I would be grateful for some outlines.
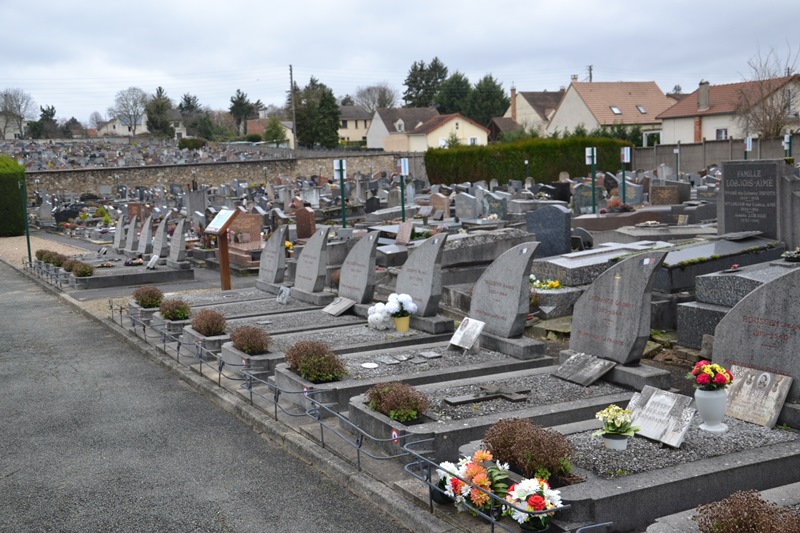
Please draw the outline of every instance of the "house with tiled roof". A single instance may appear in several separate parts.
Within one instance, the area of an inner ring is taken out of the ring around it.
[[[514,133],[523,130],[523,127],[513,119],[509,117],[493,117],[490,121],[488,125],[489,132],[488,137],[488,142],[496,142],[502,139],[504,135]]]
[[[391,146],[397,144],[389,139],[393,136],[404,137],[408,131],[412,131],[440,113],[434,108],[380,108],[375,111],[366,135],[367,139],[367,148],[390,150],[384,146],[387,140]]]
[[[557,91],[525,91],[517,92],[515,87],[511,87],[511,101],[509,107],[503,117],[511,119],[521,127],[529,131],[535,129],[540,133],[544,133],[552,116],[560,103],[565,93],[564,89]]]
[[[800,76],[795,75],[759,81],[749,81],[711,86],[708,81],[701,81],[697,90],[687,96],[658,116],[662,120],[663,143],[697,143],[707,140],[741,139],[749,135],[758,137],[757,129],[740,116],[739,110],[748,103],[752,105],[773,107],[777,102],[788,118],[787,125],[797,127],[800,111]]]
[[[270,117],[265,118],[251,119],[247,119],[247,134],[258,134],[263,136],[266,127],[269,123]],[[295,142],[292,125],[292,121],[281,120],[280,123],[283,129],[284,135],[286,139],[285,143],[281,144],[278,148],[284,148],[295,149]]]
[[[657,117],[676,102],[664,94],[655,82],[581,82],[573,81],[567,89],[557,108],[551,117],[546,130],[547,135],[557,132],[574,131],[579,125],[590,131],[605,126],[620,124],[631,127],[638,126],[645,132],[655,133],[661,131],[661,120]]]
[[[347,142],[366,141],[370,124],[372,120],[372,116],[364,107],[355,105],[351,106],[340,106],[340,126],[338,130],[338,134],[341,142]]]
[[[430,148],[444,148],[451,138],[458,138],[459,144],[475,146],[488,144],[488,129],[474,121],[458,113],[451,114],[435,116],[413,130],[403,135],[390,136],[386,143],[386,151],[402,151],[421,152],[426,151]]]

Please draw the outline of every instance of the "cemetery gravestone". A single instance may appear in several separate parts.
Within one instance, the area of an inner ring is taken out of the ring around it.
[[[695,412],[694,408],[689,407],[693,398],[676,394],[647,385],[640,393],[634,393],[628,405],[628,409],[632,411],[631,419],[634,426],[639,426],[638,435],[659,441],[673,447],[680,447],[685,437]]]
[[[380,209],[380,199],[374,196],[366,199],[365,204],[365,208],[364,206],[365,213],[371,213]]]
[[[727,389],[726,416],[732,417],[769,428],[774,427],[787,396],[793,380],[791,377],[766,371],[731,364],[730,371],[735,378]]]
[[[134,253],[138,251],[139,238],[138,235],[137,218],[134,214],[131,219],[128,229],[126,239],[126,252]]]
[[[430,205],[435,213],[441,210],[443,218],[450,218],[450,201],[448,197],[443,195],[439,193],[435,193],[430,195]]]
[[[754,368],[763,368],[795,378],[800,374],[800,325],[800,268],[788,268],[787,274],[769,281],[749,293],[725,315],[716,327],[712,361],[727,368],[733,364]],[[787,397],[788,401],[794,403],[800,402],[800,382],[794,378]]]
[[[309,240],[303,249],[297,262],[294,288],[304,292],[311,293],[322,291],[325,283],[328,254],[327,245],[327,239],[330,228],[326,227],[317,231]]]
[[[139,255],[151,254],[153,250],[152,216],[148,216],[144,222],[141,229],[137,251]]]
[[[565,254],[571,252],[571,213],[566,207],[558,205],[548,205],[537,210],[526,213],[525,218],[527,231],[534,234],[540,244],[536,256],[543,257]]]
[[[414,224],[410,221],[400,223],[399,225],[395,240],[396,243],[402,245],[407,245],[411,242],[414,229]]]
[[[559,367],[553,375],[562,379],[586,386],[590,385],[604,375],[614,367],[616,363],[583,353],[578,353],[573,355],[563,363]]]
[[[474,220],[480,217],[480,211],[478,202],[476,197],[466,193],[461,192],[456,195],[455,202],[456,215],[462,220]]]
[[[116,252],[119,253],[125,248],[126,240],[126,235],[123,218],[124,217],[120,217],[117,222],[114,236],[113,247]]]
[[[316,230],[315,217],[314,211],[308,207],[304,207],[296,210],[297,240],[305,240],[311,238],[314,234]]]
[[[184,268],[188,267],[188,262],[186,262],[186,248],[184,230],[184,225],[185,219],[180,219],[177,224],[173,234],[170,249],[169,257],[167,261],[167,266],[174,268]]]
[[[167,238],[166,226],[169,219],[166,215],[158,225],[153,242],[153,247],[152,254],[158,257],[165,258],[169,255],[169,244]]]
[[[739,161],[723,163],[722,195],[720,200],[722,204],[720,223],[720,233],[751,231],[762,231],[765,237],[778,239],[778,197],[779,163],[775,161]]]
[[[417,316],[427,317],[437,315],[442,288],[441,281],[441,259],[447,234],[439,234],[428,239],[414,249],[409,256],[398,275],[396,285],[396,292],[400,294],[409,294],[418,308]]]
[[[483,212],[487,215],[496,215],[499,220],[505,220],[507,213],[507,199],[496,193],[486,192],[483,196]]]
[[[529,274],[538,243],[528,242],[516,246],[505,252],[490,265],[473,286],[469,316],[486,323],[485,332],[505,338],[517,337],[523,334],[530,304]]]
[[[401,202],[400,188],[393,188],[388,192],[387,201],[387,207],[391,208],[400,206]]]
[[[366,303],[372,301],[375,285],[375,270],[376,254],[379,232],[375,231],[364,236],[352,247],[340,269],[339,296],[347,298],[357,303]]]
[[[569,349],[581,353],[587,353],[623,364],[634,363],[640,360],[650,332],[651,290],[655,272],[666,256],[666,252],[657,251],[638,254],[623,260],[601,274],[575,303]]]
[[[256,283],[257,288],[267,291],[266,284],[280,284],[284,281],[286,255],[285,248],[285,238],[287,229],[287,225],[281,225],[272,234],[267,241],[262,251],[260,262],[258,279]]]

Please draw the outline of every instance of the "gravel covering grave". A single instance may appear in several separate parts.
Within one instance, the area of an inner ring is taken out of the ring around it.
[[[227,317],[273,313],[279,313],[289,311],[293,311],[311,307],[309,304],[296,300],[292,300],[286,304],[279,304],[275,298],[267,298],[269,299],[247,300],[232,302],[222,301],[212,307]]]
[[[440,389],[425,393],[431,403],[430,411],[434,412],[442,419],[462,419],[502,412],[506,412],[538,406],[627,392],[627,389],[605,382],[599,381],[587,388],[546,374],[538,374],[511,379],[480,384]],[[531,389],[525,402],[513,402],[502,399],[480,401],[462,405],[449,405],[443,401],[447,398],[481,393],[481,386],[491,386],[514,390]]]
[[[405,351],[392,351],[389,356],[401,355],[409,358],[397,364],[389,365],[378,362],[375,355],[348,355],[343,358],[348,372],[348,379],[363,380],[424,372],[434,370],[442,370],[493,361],[504,361],[512,358],[497,352],[483,350],[479,353],[473,354],[462,354],[462,350],[449,350],[447,346],[432,347],[425,346],[423,347],[411,348]],[[442,356],[437,358],[426,358],[418,354],[434,351]],[[375,362],[379,365],[373,369],[363,368],[361,364]],[[416,359],[418,361],[424,359],[425,362],[412,362]],[[377,330],[369,329],[373,332]]]
[[[364,326],[359,326],[313,331],[283,335],[274,335],[272,351],[284,351],[300,340],[312,340],[324,342],[335,350],[340,347],[367,344],[373,344],[377,348],[382,342],[395,341],[414,336],[425,337],[430,336],[425,333],[410,329],[409,333],[399,333],[390,330],[380,331]]]
[[[320,310],[312,310],[289,313],[251,317],[239,319],[228,320],[229,329],[244,325],[249,325],[259,327],[270,333],[301,328],[323,328],[352,323],[365,323],[364,319],[355,315],[343,315],[338,317],[325,313]],[[219,308],[214,308],[224,313]]]
[[[270,299],[274,300],[276,296],[255,288],[248,288],[244,289],[240,289],[224,291],[220,290],[185,295],[181,295],[191,306],[195,306],[236,302],[249,300]]]
[[[623,451],[606,450],[600,438],[591,438],[591,432],[584,432],[567,436],[575,446],[576,451],[572,462],[577,466],[593,472],[603,478],[607,479],[655,470],[708,458],[780,443],[798,440],[798,432],[793,430],[771,429],[726,417],[724,423],[728,425],[729,431],[720,435],[698,429],[702,421],[695,415],[684,442],[679,449],[674,449],[642,437],[629,439],[627,450]]]

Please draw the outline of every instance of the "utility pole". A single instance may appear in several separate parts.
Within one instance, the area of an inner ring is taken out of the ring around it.
[[[296,119],[295,96],[293,78],[293,71],[291,63],[289,66],[290,80],[290,93],[291,97],[292,117],[292,131],[294,139],[294,148],[296,149],[298,145],[297,141],[296,126]]]
[[[593,80],[593,65],[589,65],[588,68],[588,81],[591,83]]]

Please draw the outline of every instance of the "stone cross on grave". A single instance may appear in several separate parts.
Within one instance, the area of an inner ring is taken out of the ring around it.
[[[497,399],[502,399],[513,402],[523,402],[527,400],[530,392],[530,388],[516,389],[511,389],[493,386],[481,386],[479,393],[448,398],[445,398],[445,403],[456,406],[470,403],[486,401]]]

